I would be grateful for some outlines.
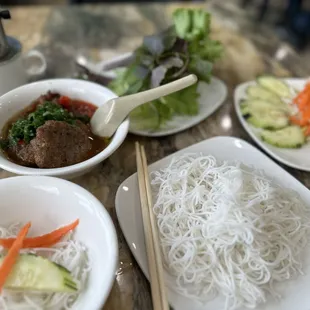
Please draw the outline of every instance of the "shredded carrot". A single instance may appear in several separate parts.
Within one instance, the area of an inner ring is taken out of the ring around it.
[[[290,119],[291,123],[292,123],[299,126],[305,126],[309,124],[309,121],[307,120],[302,119],[298,118],[295,116],[291,116]]]
[[[306,127],[304,129],[304,135],[306,136],[310,136],[310,126]]]
[[[307,83],[304,89],[293,99],[293,103],[297,106],[298,110],[298,111],[297,115],[291,117],[290,120],[292,123],[298,125],[302,127],[305,126],[309,126],[310,122],[310,83]]]
[[[25,239],[22,248],[33,248],[48,247],[52,246],[57,243],[69,232],[76,228],[79,223],[79,222],[78,218],[77,220],[70,224],[62,227],[47,234],[36,237],[28,238]],[[0,245],[4,247],[4,248],[8,248],[12,247],[12,246],[16,240],[15,238],[9,238],[5,239],[0,239]]]
[[[22,249],[24,240],[28,232],[31,225],[31,223],[28,223],[21,229],[17,237],[9,250],[2,263],[0,267],[0,292],[1,292],[10,273],[15,264],[15,263],[18,258],[20,249]]]

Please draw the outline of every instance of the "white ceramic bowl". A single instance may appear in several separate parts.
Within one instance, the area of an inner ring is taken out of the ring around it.
[[[118,251],[117,238],[114,226],[108,213],[103,206],[94,196],[84,189],[68,181],[57,178],[37,176],[21,176],[0,180],[0,195],[1,199],[0,208],[0,226],[6,226],[12,223],[17,222],[25,223],[31,221],[32,225],[31,230],[29,235],[40,235],[72,222],[79,217],[80,222],[75,231],[75,238],[83,243],[87,247],[89,256],[91,261],[91,268],[86,289],[79,296],[75,306],[73,310],[97,310],[101,309],[107,298],[115,278],[118,258]]]
[[[98,106],[105,104],[109,99],[117,97],[113,92],[106,88],[97,84],[88,81],[69,79],[53,79],[51,80],[46,80],[33,83],[22,86],[11,91],[0,97],[0,128],[1,130],[8,120],[17,113],[29,105],[41,95],[49,91],[57,92],[75,99],[86,101]],[[0,167],[15,174],[24,175],[36,175],[55,176],[65,178],[71,178],[86,173],[113,153],[123,142],[128,132],[129,126],[129,120],[127,119],[121,124],[111,140],[110,144],[101,152],[95,156],[87,160],[77,164],[62,168],[44,169],[25,167],[14,163],[10,161],[0,151]]]

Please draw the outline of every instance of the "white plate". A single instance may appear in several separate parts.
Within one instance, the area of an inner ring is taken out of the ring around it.
[[[237,138],[229,137],[216,137],[188,147],[153,164],[149,167],[151,171],[157,170],[166,166],[171,160],[174,155],[181,155],[185,153],[201,153],[215,156],[218,160],[236,160],[263,170],[270,174],[281,185],[295,190],[301,195],[302,199],[310,205],[310,193],[308,189],[283,169],[276,164],[265,155],[246,142]],[[136,173],[122,183],[117,191],[116,200],[116,210],[119,222],[128,244],[133,254],[147,278],[148,276],[147,259],[144,241],[144,237],[140,206],[139,194]],[[310,310],[309,288],[310,284],[310,258],[304,264],[305,276],[301,276],[294,280],[286,281],[276,286],[284,298],[279,301],[275,301],[269,295],[267,303],[256,308],[258,310],[289,310],[293,309],[304,310]],[[168,284],[168,295],[169,301],[175,310],[220,310],[224,309],[224,298],[220,295],[215,299],[203,305],[201,305],[176,293],[170,289]],[[310,257],[310,246],[305,252],[305,257]],[[169,284],[172,278],[166,274]],[[243,308],[239,310],[247,310],[249,309]]]
[[[203,82],[199,82],[198,87],[198,91],[200,96],[198,100],[199,104],[199,114],[192,116],[176,116],[156,131],[152,130],[137,130],[136,131],[133,120],[130,124],[129,132],[138,135],[152,137],[158,137],[165,136],[177,133],[187,129],[196,125],[208,117],[220,107],[226,98],[227,94],[227,88],[225,84],[220,80],[214,77],[211,80],[210,84]]]
[[[246,89],[249,85],[257,83],[254,81],[241,84],[235,89],[234,100],[235,109],[238,117],[240,121],[244,128],[256,143],[265,151],[272,157],[288,166],[298,169],[306,171],[310,171],[310,143],[307,143],[299,149],[287,149],[275,147],[262,141],[259,134],[260,130],[250,125],[244,118],[241,113],[240,106],[241,100],[246,98]],[[307,80],[294,78],[295,79],[283,79],[290,85],[299,90],[303,88]]]
[[[134,126],[134,122],[131,122],[129,132],[138,135],[152,137],[157,137],[171,135],[192,127],[196,125],[208,117],[218,109],[224,102],[227,96],[227,88],[223,81],[222,81],[214,77],[211,80],[210,84],[201,81],[198,86],[198,91],[200,95],[199,100],[199,114],[194,116],[175,116],[173,119],[156,131],[152,130],[139,130]],[[131,52],[118,56],[109,60],[98,63],[95,71],[99,73],[102,68],[107,67],[115,62],[124,61],[132,56]],[[114,71],[106,71],[102,71],[106,76],[115,77]]]

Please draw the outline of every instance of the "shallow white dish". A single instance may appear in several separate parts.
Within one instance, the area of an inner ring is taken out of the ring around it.
[[[225,84],[220,80],[214,77],[211,80],[210,84],[203,82],[199,82],[198,89],[200,96],[198,100],[199,104],[199,114],[192,116],[176,116],[171,120],[164,125],[159,129],[155,131],[151,130],[136,130],[134,126],[134,122],[131,122],[129,132],[138,135],[152,137],[158,137],[170,135],[175,134],[182,131],[192,127],[196,125],[201,122],[208,117],[213,113],[222,105],[226,98],[227,94],[227,89]]]
[[[223,81],[222,81],[214,77],[211,80],[210,84],[203,82],[199,82],[198,91],[200,95],[199,100],[199,108],[200,106],[199,114],[194,116],[175,116],[173,119],[156,131],[152,130],[141,130],[136,128],[134,122],[131,122],[129,132],[138,135],[152,137],[158,137],[165,136],[177,133],[187,129],[196,125],[208,117],[218,109],[224,102],[227,96],[227,88]],[[129,61],[132,57],[132,53],[127,53],[108,60],[104,61],[94,65],[97,74],[101,72],[106,76],[114,78],[116,75],[111,71],[106,71],[104,70],[115,63],[124,62]]]
[[[0,194],[1,198],[0,209],[0,226],[6,226],[15,222],[27,223],[26,222],[32,221],[31,234],[36,235],[47,233],[61,226],[69,224],[79,217],[80,223],[75,231],[75,238],[83,243],[88,249],[88,254],[91,260],[91,270],[89,274],[87,287],[79,296],[74,310],[97,310],[101,309],[107,298],[115,278],[118,258],[118,245],[115,228],[109,215],[102,204],[91,194],[81,187],[70,182],[57,178],[47,177],[21,176],[0,180]]]
[[[265,155],[249,144],[241,139],[230,137],[218,137],[209,139],[179,151],[149,166],[149,170],[152,171],[165,167],[171,160],[174,155],[178,156],[187,153],[202,153],[206,155],[212,155],[221,160],[236,160],[265,171],[270,177],[274,177],[277,182],[283,186],[293,189],[299,193],[304,201],[310,205],[310,191],[292,176]],[[119,222],[128,244],[133,254],[144,273],[148,278],[148,271],[143,229],[140,207],[139,193],[136,173],[122,183],[117,191],[116,200],[116,210]],[[277,290],[282,293],[283,299],[276,301],[269,296],[267,303],[256,308],[256,310],[289,310],[293,309],[304,310],[310,310],[310,302],[308,289],[310,282],[310,259],[305,259],[304,266],[305,276],[301,276],[294,280],[287,281],[276,286]],[[203,305],[201,305],[176,293],[168,287],[168,295],[169,301],[174,310],[205,310],[224,309],[224,299],[220,295],[215,299]],[[305,250],[305,257],[310,258],[310,246]],[[174,279],[166,273],[166,278],[169,284]],[[245,307],[238,310],[247,310]]]
[[[97,84],[82,80],[68,79],[51,79],[28,84],[15,89],[0,97],[0,131],[8,120],[29,105],[40,96],[50,91],[57,92],[63,95],[69,96],[71,98],[89,102],[95,105],[100,106],[110,99],[117,97],[113,92],[106,88]],[[129,127],[129,120],[127,119],[121,124],[112,138],[109,144],[105,149],[95,156],[78,164],[60,168],[44,169],[25,167],[14,163],[8,160],[2,152],[0,152],[0,168],[21,175],[36,175],[55,176],[65,178],[72,178],[84,174],[111,155],[122,143],[127,135]]]
[[[246,89],[249,85],[257,83],[254,81],[241,84],[235,89],[234,98],[234,103],[236,112],[239,119],[241,123],[244,128],[255,142],[265,151],[271,156],[280,162],[288,166],[298,169],[306,171],[310,171],[310,143],[307,143],[299,149],[287,149],[275,147],[269,144],[262,141],[259,134],[260,130],[249,124],[244,118],[241,113],[240,106],[241,100],[246,98]],[[298,90],[300,90],[304,87],[307,80],[303,79],[293,78],[295,79],[284,79],[288,84],[292,86]]]

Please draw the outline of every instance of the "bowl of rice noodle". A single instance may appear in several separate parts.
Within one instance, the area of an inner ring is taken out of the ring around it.
[[[102,308],[114,282],[118,256],[118,250],[116,233],[111,219],[104,207],[94,196],[79,186],[64,180],[50,177],[32,176],[22,176],[0,180],[0,193],[1,197],[0,212],[0,309],[11,310],[21,309],[28,310],[35,309],[68,310],[97,310]],[[26,228],[27,236],[22,235]],[[18,244],[22,237],[22,242]],[[6,273],[9,268],[10,272]]]

